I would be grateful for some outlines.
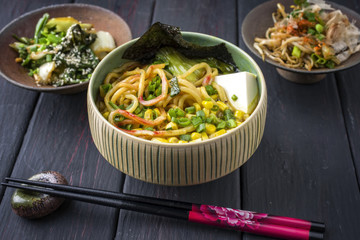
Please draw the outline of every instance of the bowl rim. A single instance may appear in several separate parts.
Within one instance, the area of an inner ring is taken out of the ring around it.
[[[0,36],[13,24],[18,21],[26,18],[30,15],[45,11],[52,9],[62,8],[67,7],[73,7],[88,8],[97,9],[112,15],[116,15],[119,20],[123,22],[126,29],[130,34],[130,38],[132,37],[131,31],[128,25],[119,15],[112,11],[108,9],[95,5],[91,4],[79,3],[64,3],[62,4],[53,4],[41,7],[27,12],[17,17],[5,25],[0,31]],[[48,92],[52,93],[71,92],[72,89],[83,89],[80,91],[85,91],[90,80],[81,83],[62,86],[57,87],[53,86],[29,86],[22,84],[15,80],[9,77],[0,70],[0,75],[8,81],[13,84],[19,87],[30,90],[38,92]],[[78,92],[77,90],[73,93]]]
[[[338,71],[342,71],[353,67],[360,63],[360,61],[349,63],[351,64],[344,65],[349,59],[346,60],[339,65],[332,69],[326,68],[314,68],[310,71],[306,69],[298,68],[291,68],[284,66],[277,62],[272,60],[267,57],[263,61],[277,68],[296,73],[313,75],[316,74],[324,74],[333,73]],[[247,48],[255,55],[262,60],[262,58],[258,51],[257,51],[253,47],[254,40],[250,41],[252,42],[247,41],[246,33],[244,33],[244,26],[249,23],[247,22],[248,17],[256,13],[261,9],[265,8],[269,5],[274,5],[275,7],[277,3],[282,2],[280,3],[289,2],[286,0],[270,0],[260,4],[255,7],[247,14],[243,20],[241,27],[241,35],[244,42]],[[351,16],[357,16],[357,19],[348,19],[351,20],[359,20],[360,16],[357,12],[344,6],[340,4],[329,1],[326,1],[326,3],[331,5],[334,9],[334,10],[338,10],[345,11],[351,14]],[[354,21],[358,24],[360,24],[360,21]],[[356,52],[355,54],[360,54],[360,52]]]
[[[93,100],[95,96],[92,95],[91,90],[94,82],[93,78],[97,75],[98,69],[100,69],[105,62],[105,61],[100,62],[96,68],[89,82],[87,97],[91,99],[87,102],[91,104],[97,117],[98,117],[103,121],[111,128],[119,133],[131,138],[137,141],[155,146],[182,148],[187,146],[191,147],[200,145],[208,143],[210,144],[233,133],[238,130],[244,128],[254,118],[260,110],[262,104],[266,101],[266,97],[267,93],[266,84],[264,76],[260,68],[253,58],[249,56],[246,52],[239,47],[223,39],[210,35],[202,33],[186,31],[181,31],[181,33],[190,36],[198,36],[208,38],[213,38],[221,40],[224,43],[236,49],[242,53],[251,63],[258,72],[258,77],[261,83],[261,89],[260,98],[258,103],[255,109],[248,119],[247,119],[241,124],[235,128],[230,130],[220,136],[204,141],[198,142],[189,142],[185,144],[178,144],[158,142],[148,140],[137,137],[120,130],[114,126],[108,121],[104,119],[104,118],[96,106],[95,102]],[[126,48],[140,38],[136,38],[132,40],[119,46],[115,49],[102,60],[106,60],[111,53],[116,54],[116,50],[120,48]]]

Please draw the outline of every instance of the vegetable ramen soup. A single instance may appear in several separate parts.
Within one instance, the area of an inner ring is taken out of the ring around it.
[[[169,143],[182,143],[203,141],[223,134],[241,124],[249,115],[235,109],[228,103],[228,99],[223,88],[213,81],[215,76],[219,75],[219,70],[204,62],[193,65],[190,69],[179,75],[170,72],[165,63],[144,65],[137,62],[128,62],[108,74],[100,88],[100,98],[98,102],[98,107],[102,114],[112,124],[127,133],[154,141]],[[172,49],[167,49],[174,54],[181,55]],[[195,81],[189,81],[192,77],[196,77]],[[196,78],[197,71],[200,77]]]

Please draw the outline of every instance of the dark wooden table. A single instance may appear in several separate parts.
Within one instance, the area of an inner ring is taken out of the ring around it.
[[[59,171],[69,180],[70,184],[148,196],[225,206],[325,222],[327,226],[324,239],[360,239],[359,221],[360,211],[359,179],[360,163],[360,65],[348,70],[329,75],[319,83],[311,85],[300,85],[289,82],[278,75],[275,69],[252,55],[264,72],[268,89],[268,112],[264,136],[259,148],[250,160],[238,170],[216,181],[191,187],[166,187],[145,183],[126,176],[108,164],[98,152],[92,140],[88,124],[85,92],[73,95],[60,95],[28,91],[12,85],[0,77],[0,179],[9,176],[26,178],[45,169]],[[54,213],[39,220],[26,220],[11,212],[10,199],[14,190],[0,187],[0,239],[198,239],[269,239],[263,237],[204,226],[167,218],[154,216],[74,201],[67,202]],[[264,1],[226,0],[201,1],[187,0],[168,1],[164,0],[110,0],[106,1],[82,0],[77,1],[101,6],[117,13],[129,24],[134,38],[138,37],[153,23],[157,21],[181,27],[182,30],[200,32],[217,36],[233,43],[248,51],[241,38],[241,24],[247,12]],[[2,1],[0,9],[0,27],[2,28],[13,19],[29,11],[52,4],[64,3],[69,1],[54,0],[16,1]],[[335,0],[360,13],[359,0]]]

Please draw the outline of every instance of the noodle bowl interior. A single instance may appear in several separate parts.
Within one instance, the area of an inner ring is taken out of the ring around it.
[[[250,115],[234,108],[227,99],[235,96],[227,96],[223,88],[214,81],[215,76],[219,75],[219,70],[204,62],[196,64],[182,74],[175,76],[168,71],[165,63],[157,63],[145,65],[138,62],[128,62],[108,73],[101,86],[97,106],[101,113],[110,123],[126,133],[149,140],[166,143],[178,143],[199,142],[219,136],[235,128],[247,119]],[[194,80],[188,80],[195,72],[202,73]]]

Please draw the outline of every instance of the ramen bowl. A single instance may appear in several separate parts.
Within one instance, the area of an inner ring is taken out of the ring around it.
[[[205,141],[181,144],[163,143],[150,141],[127,134],[111,124],[104,118],[96,106],[96,102],[99,92],[99,87],[108,73],[126,61],[122,58],[123,52],[137,40],[135,39],[115,49],[102,60],[95,70],[89,84],[87,96],[88,115],[91,132],[94,142],[100,153],[110,164],[122,172],[130,176],[143,181],[162,185],[181,186],[199,184],[215,180],[236,170],[250,158],[258,147],[262,138],[265,125],[267,102],[267,92],[264,77],[260,69],[253,59],[237,46],[218,38],[200,33],[182,32],[184,39],[200,45],[215,45],[223,42],[231,54],[238,68],[242,71],[248,71],[257,75],[257,82],[260,96],[258,105],[248,119],[236,128],[220,136]]]

